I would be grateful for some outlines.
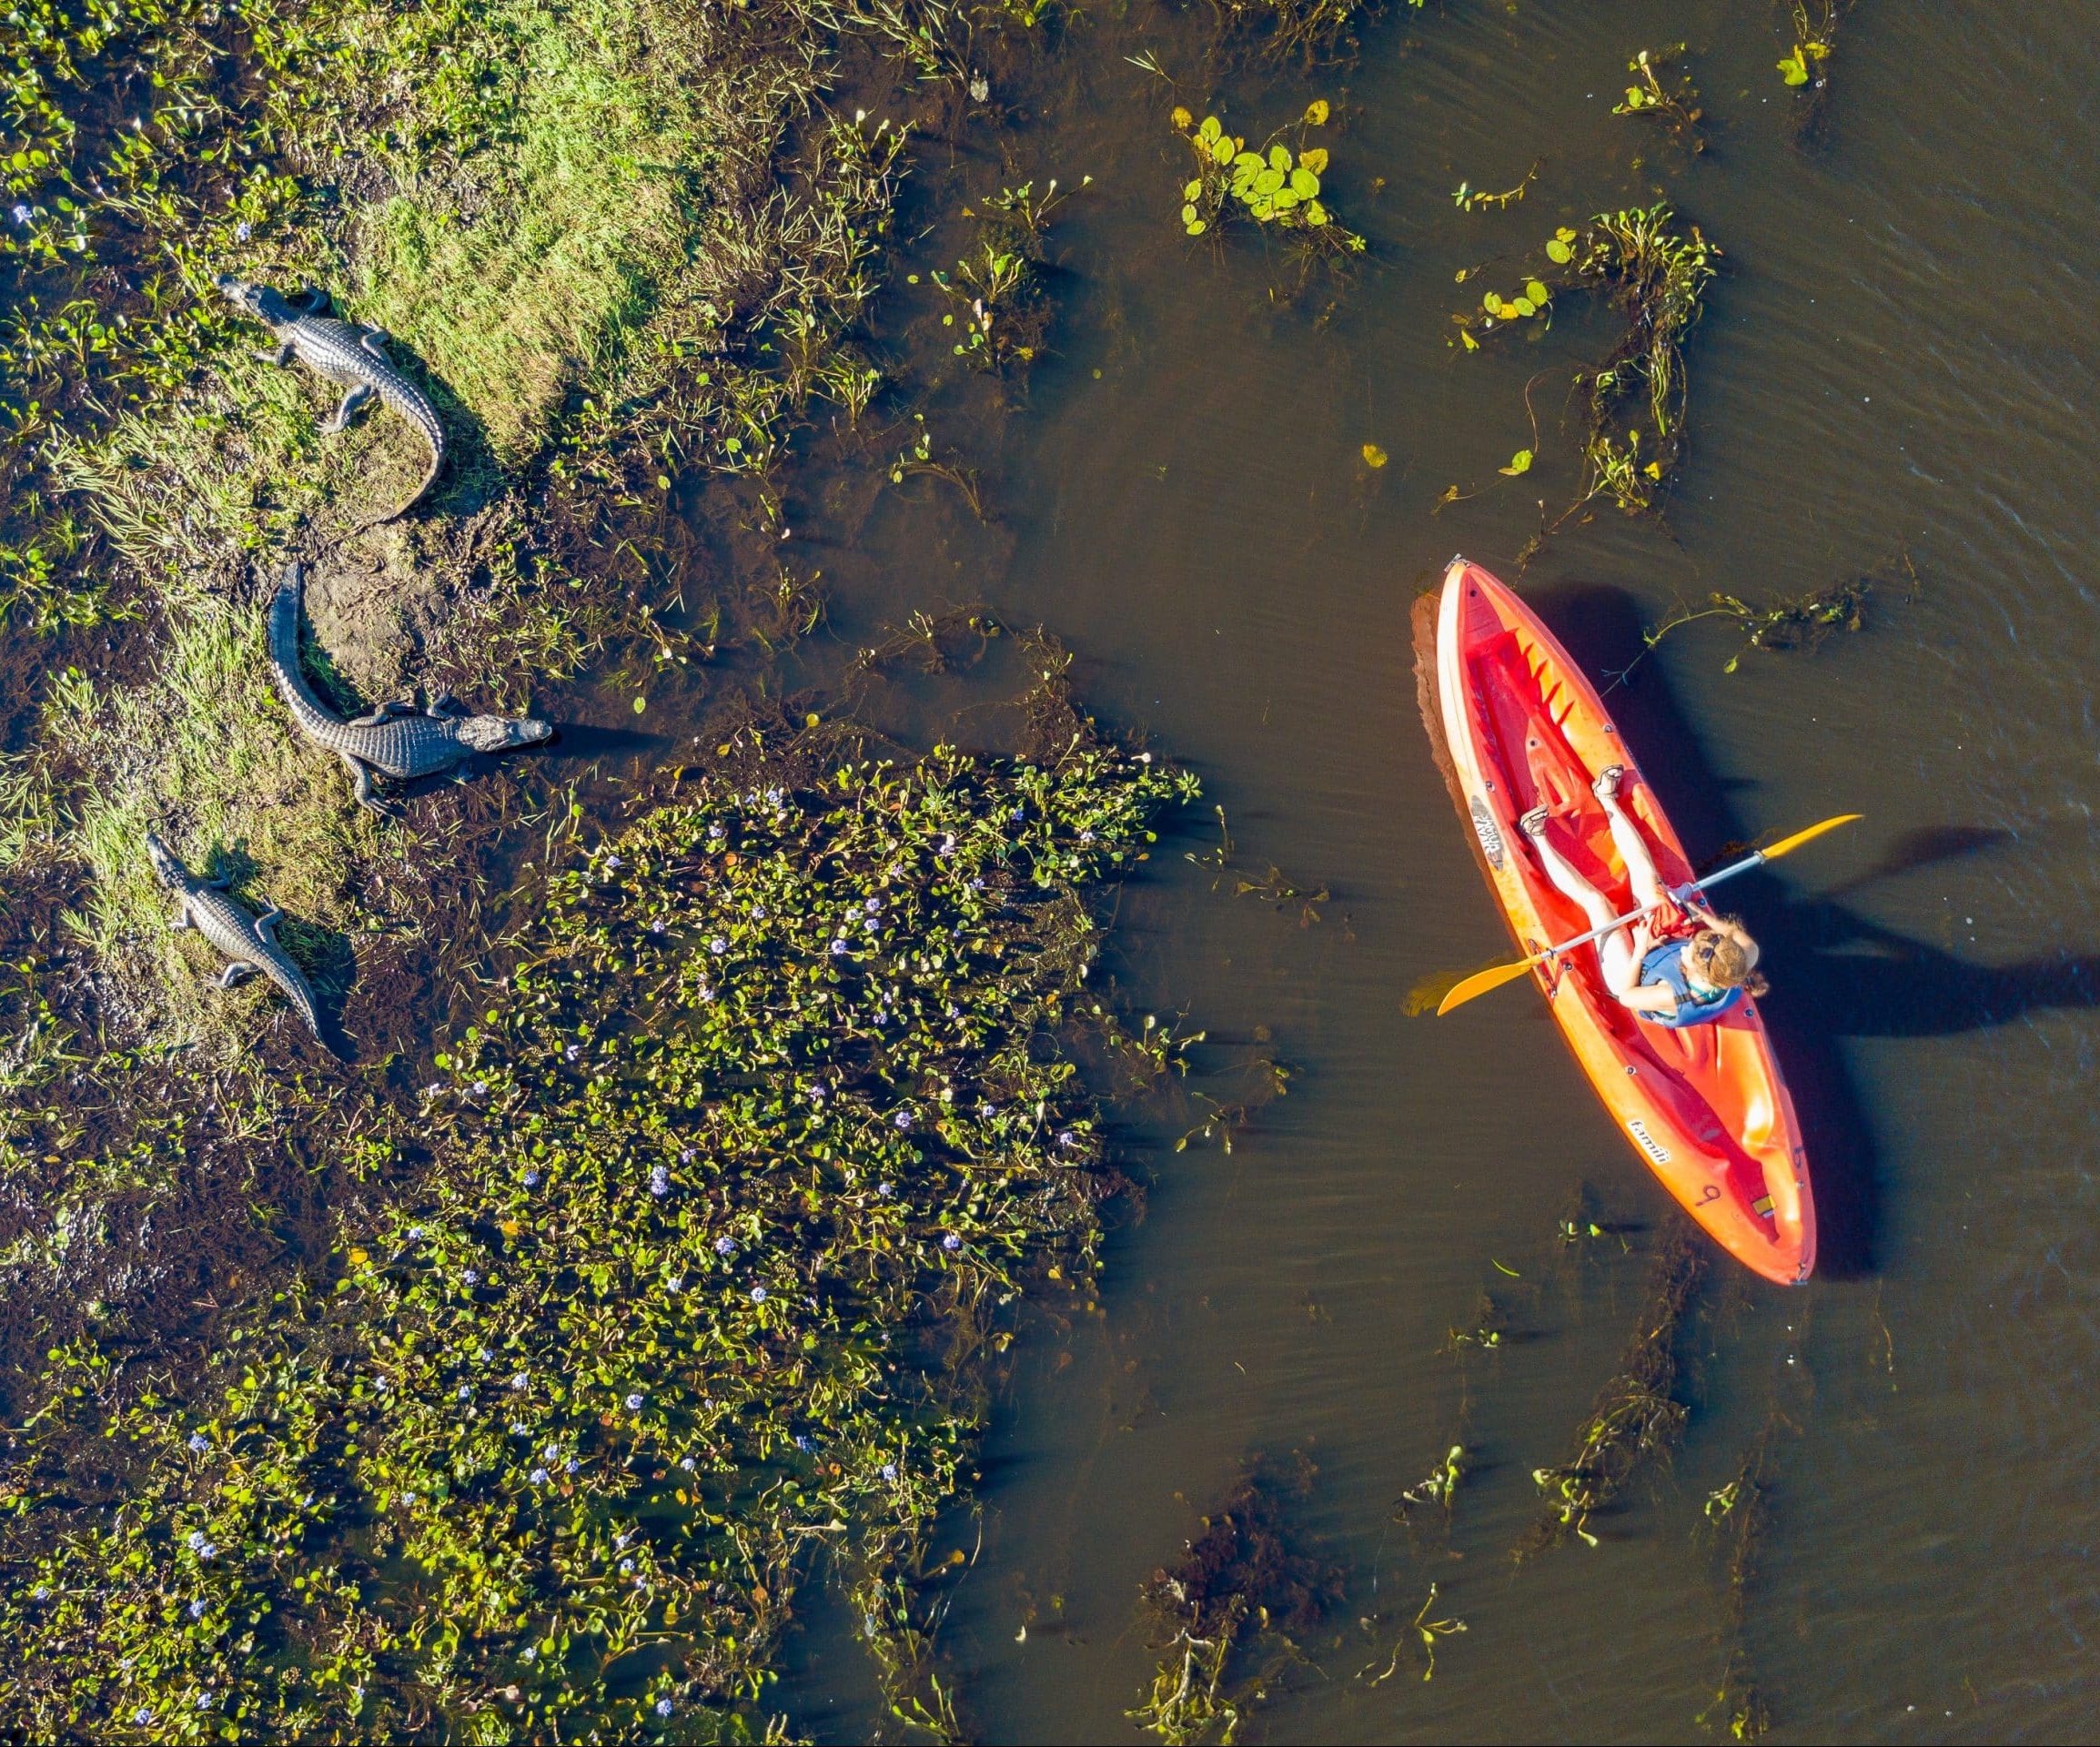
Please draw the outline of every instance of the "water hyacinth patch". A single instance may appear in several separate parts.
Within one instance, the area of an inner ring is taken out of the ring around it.
[[[330,1268],[224,1329],[217,1362],[174,1399],[165,1378],[106,1377],[32,1429],[3,1479],[0,1721],[19,1732],[189,1740],[402,1734],[576,1739],[765,1730],[769,1659],[813,1543],[835,1549],[876,1638],[911,1634],[923,1537],[967,1479],[981,1400],[939,1362],[944,1327],[968,1349],[1046,1251],[1087,1271],[1103,1186],[1099,1116],[1068,1058],[1047,1041],[1088,972],[1098,937],[1084,893],[1148,853],[1150,817],[1195,784],[1152,762],[1083,746],[1045,762],[977,761],[943,748],[917,765],[855,764],[757,807],[726,791],[658,809],[520,912],[482,1018],[446,1041],[439,1069],[485,1094],[428,1106],[418,1139],[431,1154],[415,1199],[345,1230]],[[832,955],[835,919],[850,909],[882,924],[854,958]],[[677,1195],[637,1194],[663,1157],[680,1158]]]

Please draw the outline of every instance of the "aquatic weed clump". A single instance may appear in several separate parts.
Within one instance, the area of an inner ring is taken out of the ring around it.
[[[1575,375],[1575,388],[1586,390],[1581,449],[1585,468],[1581,493],[1551,525],[1557,528],[1603,496],[1630,516],[1652,510],[1657,491],[1673,472],[1682,453],[1687,392],[1682,348],[1700,316],[1721,252],[1695,224],[1682,224],[1668,202],[1595,215],[1582,229],[1560,226],[1528,262],[1513,295],[1486,291],[1479,309],[1453,315],[1454,342],[1469,352],[1479,349],[1482,336],[1532,319],[1549,323],[1554,297],[1577,288],[1604,295],[1623,319],[1621,333],[1604,359]],[[1522,465],[1503,471],[1528,471],[1532,451],[1526,450]]]
[[[0,1544],[0,1722],[26,1732],[204,1740],[261,1732],[709,1736],[762,1727],[772,1648],[813,1552],[841,1559],[873,1640],[906,1631],[933,1514],[964,1484],[977,1422],[951,1368],[1048,1252],[1085,1272],[1106,1184],[1100,1117],[1057,1034],[1098,945],[1085,892],[1148,854],[1150,816],[1195,783],[1145,757],[1077,746],[1043,762],[984,762],[943,748],[918,765],[847,764],[809,789],[714,787],[659,810],[556,876],[512,932],[478,1019],[447,1041],[404,1148],[429,1153],[414,1197],[345,1228],[326,1278],[296,1282],[226,1334],[218,1360],[191,1383],[136,1374],[86,1342],[54,1355],[59,1401],[0,1479],[11,1521]]]

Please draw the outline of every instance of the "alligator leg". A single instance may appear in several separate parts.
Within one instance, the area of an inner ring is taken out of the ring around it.
[[[254,924],[258,936],[272,944],[277,944],[274,931],[283,914],[278,906],[271,904],[266,912],[257,916]]]
[[[220,989],[231,989],[248,975],[257,974],[259,967],[245,961],[236,960],[228,963],[216,984]]]
[[[279,368],[286,368],[290,365],[295,355],[295,348],[289,341],[269,349],[257,351],[252,355],[258,360],[270,363]]]
[[[367,353],[381,361],[391,365],[393,361],[383,347],[391,338],[388,331],[379,327],[367,327],[360,338],[360,345]]]
[[[422,713],[428,717],[439,720],[449,720],[452,714],[460,708],[449,690],[441,692],[429,702]]]
[[[322,422],[319,428],[321,434],[329,435],[340,433],[364,404],[372,398],[374,391],[368,384],[359,383],[353,386],[347,391],[338,409],[331,419]]]
[[[191,928],[195,925],[191,918],[187,904],[179,904],[176,916],[169,924],[169,932],[181,932]]]
[[[413,702],[402,700],[389,700],[366,714],[349,721],[348,725],[356,727],[377,726],[401,713],[414,713]]]
[[[470,779],[470,768],[472,760],[470,756],[460,760],[454,767],[451,779],[456,784],[465,785]]]
[[[356,798],[360,804],[382,816],[388,816],[389,809],[372,794],[370,768],[348,752],[339,754],[352,773]]]
[[[329,301],[328,294],[322,289],[309,286],[297,298],[288,300],[303,308],[305,314],[318,315],[328,308]]]

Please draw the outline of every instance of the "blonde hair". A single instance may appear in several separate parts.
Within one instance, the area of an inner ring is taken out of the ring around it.
[[[1752,996],[1764,995],[1769,986],[1764,977],[1751,969],[1747,953],[1732,937],[1709,930],[1695,937],[1693,964],[1699,974],[1713,985],[1723,990],[1740,987]]]

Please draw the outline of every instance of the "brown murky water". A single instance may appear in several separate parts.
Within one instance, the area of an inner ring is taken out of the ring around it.
[[[1253,1726],[1268,1740],[1684,1738],[1738,1642],[1780,1738],[2050,1739],[2089,1735],[2095,1712],[2096,1325],[2091,1097],[2100,929],[2094,920],[2093,502],[2085,415],[2095,379],[2093,102],[2100,55],[2082,8],[1860,6],[1845,19],[1821,141],[1801,150],[1779,75],[1783,8],[1694,5],[1454,6],[1375,23],[1348,74],[1201,72],[1201,31],[1159,48],[1177,91],[1123,58],[1137,45],[1110,13],[1075,25],[996,161],[955,157],[949,191],[1092,172],[1099,181],[1061,216],[1057,348],[1003,428],[935,396],[929,421],[974,446],[998,522],[985,531],[934,481],[896,494],[824,561],[848,641],[911,606],[981,601],[1069,640],[1090,702],[1196,767],[1227,814],[1240,867],[1333,890],[1317,926],[1213,886],[1195,829],[1123,898],[1118,975],[1128,997],[1211,1028],[1211,1067],[1273,1050],[1297,1076],[1234,1150],[1174,1150],[1171,1112],[1128,1136],[1151,1196],[1112,1247],[1104,1318],[1042,1318],[1027,1338],[987,1453],[982,1543],[940,1640],[972,1726],[993,1741],[1122,1741],[1151,1667],[1135,1599],[1251,1454],[1304,1452],[1319,1470],[1298,1522],[1309,1548],[1346,1569],[1348,1595]],[[1512,1564],[1537,1492],[1632,1329],[1651,1232],[1674,1215],[1588,1092],[1538,1002],[1521,985],[1439,1023],[1401,1010],[1424,972],[1483,963],[1504,941],[1428,756],[1412,695],[1407,611],[1455,549],[1501,571],[1577,476],[1552,378],[1540,393],[1540,464],[1514,482],[1494,470],[1529,439],[1524,381],[1592,356],[1600,332],[1570,306],[1550,336],[1465,357],[1444,345],[1459,268],[1520,255],[1556,225],[1664,190],[1728,252],[1691,353],[1692,447],[1664,530],[1606,517],[1553,539],[1521,581],[1594,672],[1623,668],[1675,601],[1814,589],[1908,546],[1925,587],[1913,604],[1884,589],[1860,634],[1721,672],[1734,641],[1719,621],[1678,632],[1614,696],[1631,742],[1697,855],[1856,807],[1867,823],[1732,894],[1768,949],[1771,1018],[1807,1126],[1824,1242],[1818,1279],[1787,1294],[1717,1266],[1686,1353],[1692,1418],[1672,1470],[1597,1524],[1602,1543]],[[1321,95],[1337,100],[1328,189],[1374,253],[1324,323],[1320,295],[1277,310],[1258,243],[1189,248],[1174,221],[1185,151],[1165,122],[1176,98],[1259,136]],[[1612,106],[1629,52],[1682,38],[1705,99],[1711,148],[1692,162]],[[805,1727],[843,1741],[880,1725],[846,1619],[818,1614],[786,1697]],[[1701,1507],[1769,1430],[1770,1518],[1737,1633]],[[1472,1452],[1449,1521],[1395,1522],[1394,1501],[1456,1442]],[[1554,1229],[1581,1186],[1634,1238],[1564,1253]],[[1461,1619],[1427,1684],[1408,1625],[1435,1582],[1436,1617]],[[1509,1321],[1499,1350],[1444,1350],[1487,1289]],[[1455,187],[1509,187],[1542,155],[1539,181],[1505,213],[1459,211]],[[1431,517],[1449,484],[1497,489]],[[899,325],[937,319],[900,287]]]

